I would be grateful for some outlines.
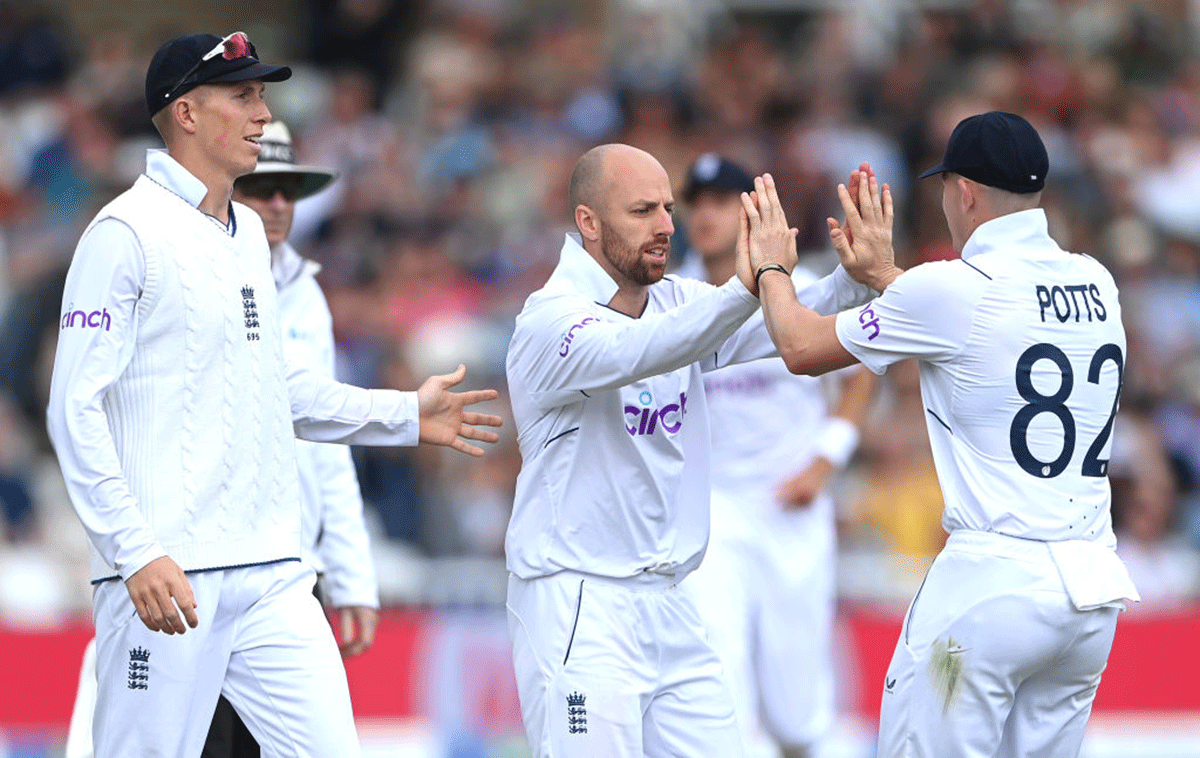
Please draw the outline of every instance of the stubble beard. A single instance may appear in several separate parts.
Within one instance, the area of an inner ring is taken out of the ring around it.
[[[655,284],[661,280],[665,271],[655,272],[643,258],[641,249],[628,246],[620,236],[601,223],[601,252],[609,264],[634,284],[641,286],[649,286]],[[669,240],[667,240],[667,259],[669,261]]]

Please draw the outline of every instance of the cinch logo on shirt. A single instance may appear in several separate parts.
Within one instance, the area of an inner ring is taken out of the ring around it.
[[[573,339],[575,332],[579,329],[590,323],[597,323],[599,319],[592,317],[587,317],[578,323],[570,327],[563,336],[561,347],[559,353],[560,357],[567,357],[570,345]]]
[[[675,434],[681,429],[686,410],[686,393],[680,392],[678,403],[670,403],[658,408],[650,407],[654,400],[650,392],[644,391],[638,397],[644,407],[640,408],[632,405],[625,405],[624,410],[627,431],[631,436],[652,435],[659,427],[669,434]]]
[[[60,330],[76,326],[82,328],[102,328],[108,332],[111,327],[111,317],[104,308],[90,312],[85,312],[81,310],[73,310],[73,304],[70,304],[63,315],[60,324]]]
[[[861,309],[858,318],[863,331],[869,331],[867,337],[868,341],[874,340],[880,333],[879,318],[873,310],[872,303],[865,306]]]

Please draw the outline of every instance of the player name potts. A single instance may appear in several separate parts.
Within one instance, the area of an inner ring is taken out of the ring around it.
[[[681,392],[677,403],[673,402],[659,407],[648,407],[652,400],[648,392],[644,392],[639,399],[647,406],[642,408],[632,405],[624,406],[625,428],[631,436],[653,435],[658,428],[669,434],[675,434],[681,429],[686,410],[687,392]]]
[[[1075,322],[1080,322],[1084,317],[1090,322],[1094,320],[1105,321],[1107,317],[1107,311],[1100,297],[1100,289],[1093,283],[1068,285],[1036,285],[1036,293],[1042,322],[1046,321],[1048,312],[1060,322],[1064,323],[1073,317]]]

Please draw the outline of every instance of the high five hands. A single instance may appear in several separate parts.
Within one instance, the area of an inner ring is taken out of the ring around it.
[[[768,172],[754,179],[755,192],[741,194],[742,205],[741,224],[736,253],[736,273],[746,287],[754,294],[758,294],[758,276],[763,266],[780,265],[789,275],[797,261],[796,243],[797,229],[789,227],[779,199],[773,177]]]
[[[826,219],[831,240],[844,268],[853,278],[881,293],[902,271],[895,266],[892,236],[894,209],[890,188],[886,183],[880,186],[874,171],[867,162],[863,162],[858,170],[852,172],[847,185],[838,184],[837,192],[846,216],[845,227],[832,217]]]
[[[895,266],[892,244],[893,203],[889,186],[885,184],[881,188],[873,169],[865,161],[850,177],[847,184],[838,184],[837,192],[847,218],[844,225],[833,218],[827,219],[831,241],[846,271],[856,280],[878,291],[885,289],[902,271]],[[755,178],[755,192],[742,194],[742,224],[737,247],[737,275],[751,293],[758,294],[756,275],[768,264],[777,264],[790,273],[796,262],[796,229],[788,227],[773,178],[769,173]]]

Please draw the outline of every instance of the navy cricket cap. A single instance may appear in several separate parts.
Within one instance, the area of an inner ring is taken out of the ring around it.
[[[957,174],[984,185],[1019,194],[1035,193],[1043,189],[1049,168],[1048,155],[1042,140],[1032,125],[1022,117],[1011,113],[991,111],[964,119],[954,129],[948,141],[943,159],[938,165],[920,174],[921,178],[948,172]]]
[[[151,117],[172,101],[199,85],[220,82],[237,82],[257,79],[272,82],[283,81],[291,76],[291,69],[287,66],[265,64],[258,60],[255,48],[243,32],[236,32],[224,38],[209,34],[196,34],[180,37],[164,43],[156,52],[147,69],[145,88],[146,103]]]
[[[713,189],[720,191],[737,193],[754,191],[754,182],[749,173],[739,165],[714,153],[709,152],[699,156],[689,168],[682,196],[685,202],[692,202],[702,190]]]

